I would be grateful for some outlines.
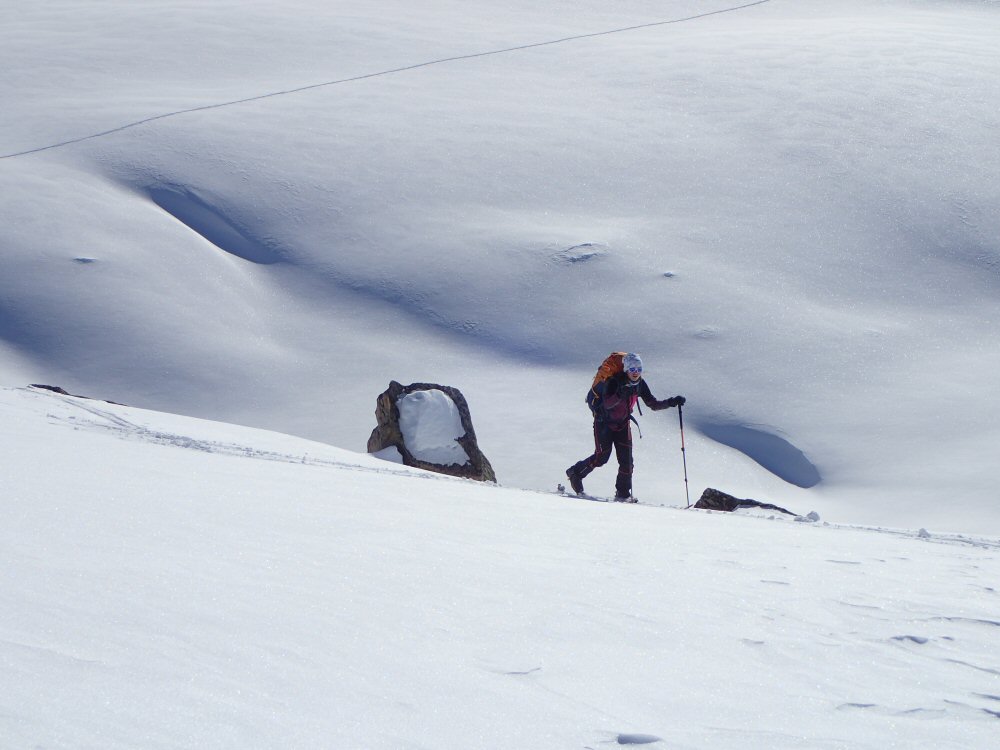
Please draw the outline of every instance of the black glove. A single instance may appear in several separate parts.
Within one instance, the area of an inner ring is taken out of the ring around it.
[[[667,407],[678,407],[684,405],[686,401],[685,397],[679,395],[666,400]]]

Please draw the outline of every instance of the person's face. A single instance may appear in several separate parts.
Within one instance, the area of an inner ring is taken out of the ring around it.
[[[642,373],[642,367],[634,367],[627,370],[627,374],[630,381],[634,383],[641,379]]]

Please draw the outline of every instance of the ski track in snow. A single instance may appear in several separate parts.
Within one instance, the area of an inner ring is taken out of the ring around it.
[[[540,42],[530,43],[505,48],[443,58],[387,70],[262,94],[241,99],[178,110],[157,115],[92,134],[22,151],[0,155],[0,160],[11,159],[60,148],[75,144],[105,137],[151,123],[187,114],[219,109],[363,80],[402,73],[442,64],[504,54],[605,36],[693,21],[713,16],[739,11],[770,2],[770,0],[758,0],[742,5],[714,10],[687,17],[639,24],[626,27],[577,35]]]
[[[310,466],[316,466],[425,480],[466,483],[470,480],[445,475],[394,468],[392,464],[376,468],[343,461],[270,451],[246,445],[200,439],[189,436],[152,429],[132,422],[109,410],[99,408],[87,398],[52,394],[64,403],[88,414],[95,419],[81,422],[72,417],[64,419],[50,412],[50,419],[75,427],[88,427],[112,432],[122,439],[129,439],[208,453]],[[964,545],[985,549],[1000,549],[1000,539],[953,534],[928,534],[922,529],[918,532],[910,530],[840,524],[824,521],[821,526],[828,528],[862,531],[911,538],[915,537],[926,543]],[[725,513],[673,505],[640,501],[636,504],[644,507],[688,511],[747,519],[792,523],[805,520],[809,526],[814,522],[803,516],[785,518],[769,511],[758,513],[751,512]],[[612,505],[630,505],[590,495],[577,497],[565,492],[555,491],[521,490],[547,496],[555,495],[574,500],[606,503]],[[861,561],[830,559],[830,564],[851,565],[862,565]],[[997,626],[1000,622],[983,620],[979,622]],[[27,388],[30,392],[41,393],[37,389]]]
[[[310,466],[321,466],[375,474],[400,476],[408,478],[439,481],[465,482],[469,480],[442,475],[398,469],[387,463],[386,468],[375,468],[338,460],[309,457],[306,453],[298,455],[265,450],[246,445],[207,440],[153,429],[132,422],[110,411],[101,409],[77,397],[57,396],[61,401],[95,418],[80,422],[74,417],[63,418],[49,412],[50,419],[77,428],[85,427],[110,432],[121,439],[133,440],[220,455],[224,455]]]

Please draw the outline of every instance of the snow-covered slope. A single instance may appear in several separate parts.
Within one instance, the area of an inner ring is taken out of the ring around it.
[[[298,438],[24,389],[0,389],[2,478],[0,540],[0,745],[11,748],[425,748],[464,750],[580,748],[648,743],[650,747],[739,749],[924,747],[985,750],[995,744],[1000,675],[995,646],[1000,540],[846,528],[754,516],[592,502],[441,478]]]
[[[656,395],[686,394],[691,484],[811,508],[835,520],[999,533],[995,459],[1000,420],[994,373],[1000,368],[997,116],[1000,92],[998,3],[922,0],[720,2],[399,2],[112,2],[22,3],[6,10],[0,34],[0,254],[0,384],[43,382],[133,405],[274,429],[360,451],[373,425],[374,399],[390,380],[447,382],[467,395],[484,449],[505,485],[549,489],[590,448],[583,393],[597,363],[614,348],[640,351]],[[682,490],[676,421],[671,413],[646,417],[635,490],[644,499],[677,503]]]

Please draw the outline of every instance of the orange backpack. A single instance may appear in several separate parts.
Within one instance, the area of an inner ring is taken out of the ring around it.
[[[596,401],[599,397],[596,390],[596,386],[614,375],[624,371],[623,359],[627,352],[612,352],[602,363],[598,369],[586,398],[586,401],[592,410],[594,408]]]

